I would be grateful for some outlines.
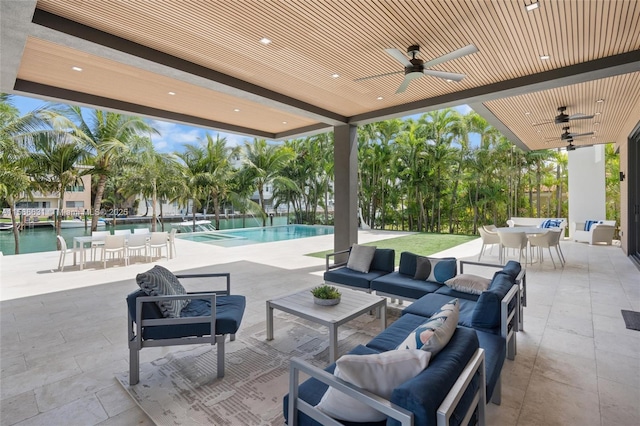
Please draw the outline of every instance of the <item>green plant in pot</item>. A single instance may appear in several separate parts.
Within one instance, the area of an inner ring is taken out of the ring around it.
[[[316,287],[311,290],[311,292],[314,297],[314,303],[321,305],[337,305],[340,301],[341,294],[336,287],[324,284]]]

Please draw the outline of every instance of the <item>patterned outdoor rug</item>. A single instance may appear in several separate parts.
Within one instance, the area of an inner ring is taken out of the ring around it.
[[[294,356],[303,358],[320,368],[328,365],[328,332],[326,328],[288,314],[276,311],[274,321],[274,341],[265,341],[266,332],[264,323],[241,329],[235,342],[226,342],[226,354],[225,377],[221,380],[216,378],[216,346],[203,345],[193,346],[149,363],[141,363],[140,382],[134,386],[129,386],[128,371],[115,375],[118,381],[134,400],[157,425],[283,425],[282,398],[288,391],[289,369],[289,359]],[[344,354],[359,344],[365,344],[380,332],[380,320],[370,315],[364,315],[339,328],[339,354]],[[388,325],[398,318],[400,310],[389,307],[387,311]]]

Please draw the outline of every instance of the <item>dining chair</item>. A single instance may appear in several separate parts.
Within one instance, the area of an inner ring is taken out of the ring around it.
[[[58,266],[58,270],[62,271],[64,270],[64,266],[66,255],[67,254],[72,254],[73,250],[67,248],[66,242],[62,236],[58,235],[57,238],[60,244],[60,254]]]
[[[549,250],[549,255],[551,259],[555,269],[556,269],[556,265],[552,255],[551,248],[552,244],[556,246],[556,250],[561,263],[562,265],[562,261],[560,258],[560,254],[557,248],[557,243],[554,243],[559,235],[559,233],[549,232],[538,234],[532,234],[528,236],[528,240],[530,248],[530,255],[533,260],[533,247],[537,248],[539,262],[542,263],[544,259],[544,253],[543,249],[546,248]]]
[[[91,242],[91,260],[93,261],[95,258],[96,250],[104,244],[104,237],[111,235],[109,231],[94,231],[90,234],[92,238],[97,238],[97,240]]]
[[[480,253],[478,257],[478,261],[480,261],[481,257],[485,252],[487,246],[491,246],[492,251],[493,246],[500,243],[500,238],[496,232],[492,232],[488,230],[484,227],[480,227],[478,230],[480,234],[482,241],[482,245]]]
[[[525,262],[525,266],[527,262],[527,254],[528,240],[527,236],[525,232],[503,232],[499,230],[497,232],[500,239],[500,262],[502,263],[505,256],[505,249],[512,248],[519,250],[519,261],[521,264],[522,254],[524,251]]]
[[[177,254],[175,246],[175,236],[177,232],[177,228],[172,228],[172,229],[169,233],[169,238],[168,242],[169,248],[169,258],[173,258],[177,256]]]
[[[164,247],[167,252],[167,260],[169,257],[169,251],[168,232],[151,232],[150,237],[149,243],[149,247],[152,257],[154,253],[154,250],[157,257],[162,257],[162,248]]]
[[[133,234],[150,234],[150,232],[149,228],[134,228],[133,230]]]
[[[106,268],[107,259],[107,255],[111,255],[111,258],[114,259],[116,254],[118,255],[118,258],[123,258],[125,262],[125,265],[128,265],[128,259],[126,249],[126,240],[124,235],[107,235],[104,240],[104,244],[102,247],[102,253],[103,267]]]
[[[145,261],[149,261],[148,246],[148,240],[147,235],[141,234],[133,234],[128,238],[127,245],[127,255],[130,260],[132,256],[142,256],[144,250],[144,257]]]
[[[113,235],[124,235],[126,236],[131,235],[131,231],[128,229],[122,229],[120,230],[115,230],[113,231]]]

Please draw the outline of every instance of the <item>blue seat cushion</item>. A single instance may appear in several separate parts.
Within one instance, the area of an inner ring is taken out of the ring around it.
[[[310,378],[301,384],[298,389],[299,397],[306,402],[313,406],[318,404],[329,387],[322,382],[314,378]],[[298,426],[322,426],[317,422],[305,414],[298,412]],[[348,353],[363,355],[380,353],[379,352],[365,346],[359,345]],[[289,396],[287,393],[283,400],[283,406],[285,422],[288,422],[288,415]],[[336,364],[334,362],[324,370],[333,374]],[[362,423],[350,422],[345,422],[341,423],[348,426],[362,425]],[[386,421],[383,421],[369,424],[382,426],[386,424]]]
[[[234,334],[239,329],[246,305],[246,298],[240,295],[216,296],[216,311],[215,334]],[[158,326],[147,326],[143,328],[143,339],[162,339],[179,338],[193,336],[202,336],[211,334],[209,322],[191,324]],[[210,315],[211,310],[210,301],[203,299],[192,299],[190,303],[182,309],[180,314],[181,318],[203,316]],[[164,318],[155,303],[143,303],[142,319],[159,319]],[[128,295],[127,300],[129,311],[135,322],[135,312],[136,298],[147,294],[139,290]]]
[[[490,401],[501,373],[502,368],[506,357],[506,341],[502,336],[494,334],[476,330],[477,335],[480,347],[485,350],[486,391],[487,401]]]
[[[414,300],[420,298],[426,294],[434,292],[440,288],[441,284],[435,282],[420,280],[414,280],[413,276],[409,276],[396,271],[374,279],[371,283],[371,290],[379,291],[383,293],[392,294],[401,298],[406,298]]]
[[[324,280],[330,282],[358,288],[366,289],[370,289],[370,282],[374,279],[389,273],[387,271],[375,270],[371,270],[367,273],[355,271],[345,267],[335,269],[324,272]]]
[[[435,293],[430,293],[415,301],[402,311],[402,316],[409,314],[417,315],[428,318],[438,312],[442,306],[448,303],[453,299],[449,296]],[[460,308],[458,324],[471,328],[473,312],[476,306],[476,302],[468,299],[459,299],[459,310]]]
[[[366,346],[380,352],[382,352],[395,349],[398,345],[404,341],[407,336],[415,330],[415,328],[426,322],[428,319],[423,316],[410,314],[402,315],[402,316],[370,341]]]

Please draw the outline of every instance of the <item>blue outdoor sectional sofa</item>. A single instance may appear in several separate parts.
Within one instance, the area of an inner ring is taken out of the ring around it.
[[[297,359],[292,360],[290,390],[283,402],[284,413],[289,425],[350,424],[456,425],[474,423],[484,424],[484,405],[490,400],[499,405],[501,390],[500,374],[506,357],[513,359],[516,352],[516,333],[519,327],[521,285],[525,280],[525,273],[518,262],[511,261],[503,266],[460,261],[461,270],[464,264],[497,268],[487,289],[476,295],[456,290],[444,284],[447,279],[457,274],[457,262],[455,258],[423,260],[420,256],[407,252],[402,253],[398,271],[389,270],[389,261],[393,265],[395,253],[388,249],[377,249],[369,272],[355,272],[346,268],[346,262],[336,266],[328,263],[324,281],[386,296],[415,301],[404,309],[399,319],[364,346],[357,346],[350,354],[364,355],[394,350],[416,327],[424,323],[445,304],[458,298],[459,311],[458,326],[447,346],[430,360],[428,367],[414,377],[395,388],[388,401],[361,389],[334,376],[335,363],[322,370]],[[386,420],[376,423],[363,423],[337,422],[315,408],[330,385],[385,413]],[[311,378],[299,384],[299,372],[307,373]],[[350,280],[354,275],[359,279]]]

